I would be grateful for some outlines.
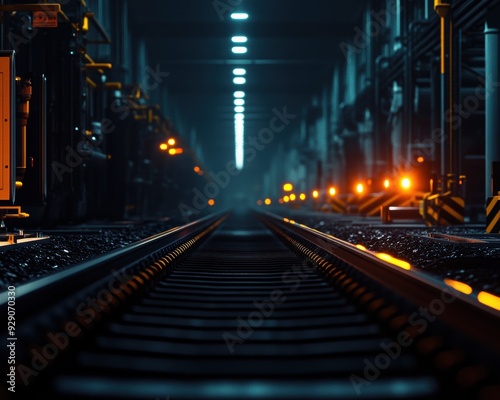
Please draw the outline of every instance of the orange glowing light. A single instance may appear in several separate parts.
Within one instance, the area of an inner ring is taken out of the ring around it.
[[[468,295],[472,293],[473,289],[468,285],[459,281],[453,280],[448,278],[443,281],[449,286],[453,288],[458,291]]]
[[[384,188],[388,189],[390,186],[390,181],[389,179],[385,179],[383,184]]]
[[[290,199],[289,196],[284,196],[283,199],[284,202],[287,203],[291,200]]]
[[[403,189],[409,189],[411,185],[411,182],[409,178],[403,178],[401,182],[401,185]]]
[[[257,205],[260,206],[263,204],[262,200],[258,199],[260,200],[257,200]]]
[[[283,198],[280,198],[279,200],[279,204],[283,204],[284,202]]]
[[[159,146],[160,150],[165,151],[168,149],[168,145],[165,143],[161,143]]]
[[[265,204],[269,206],[270,204],[271,206],[272,200],[270,198],[266,198],[264,202],[265,202]]]
[[[355,247],[361,250],[366,251],[367,251],[367,248],[364,246],[360,244],[357,244]]]
[[[335,187],[331,187],[330,186],[329,191],[330,196],[335,196],[336,192],[336,188]]]
[[[425,161],[424,157],[420,156],[416,159],[418,163],[423,163]]]
[[[289,192],[293,190],[293,185],[290,183],[286,183],[283,185],[283,189],[285,192]]]
[[[296,199],[296,195],[292,193],[291,195],[290,193],[289,199],[290,197],[290,201],[295,201]]]
[[[376,256],[381,259],[391,264],[399,267],[406,270],[410,270],[411,269],[411,265],[407,262],[403,260],[398,259],[388,254],[384,253],[377,253]]]
[[[500,297],[494,295],[487,292],[482,291],[478,294],[477,298],[479,302],[487,306],[500,311]]]
[[[169,144],[167,145],[174,146],[176,144],[176,140],[174,138],[170,138],[171,139],[168,139],[167,143]]]
[[[209,206],[214,206],[215,202],[214,199],[209,199],[208,202]]]
[[[364,191],[364,185],[362,183],[358,183],[356,186],[356,191],[358,194],[362,194]]]
[[[303,193],[301,193],[299,197],[301,201],[302,199],[302,201],[306,200],[306,195]]]
[[[199,173],[201,170],[199,166],[195,166],[194,168],[194,172]]]
[[[183,149],[181,148],[173,148],[169,149],[169,154],[172,155],[182,154],[183,153]]]
[[[315,189],[312,193],[313,198],[315,198],[315,199],[319,197],[319,192],[316,190]]]

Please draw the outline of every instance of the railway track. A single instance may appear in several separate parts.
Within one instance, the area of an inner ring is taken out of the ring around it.
[[[4,332],[16,365],[16,379],[7,378],[6,394],[13,381],[16,393],[34,398],[44,394],[54,399],[243,399],[247,398],[286,399],[368,398],[375,399],[498,399],[500,394],[498,365],[500,324],[498,311],[479,301],[475,293],[465,294],[463,288],[428,277],[400,260],[373,253],[271,214],[243,214],[234,212],[217,214],[142,241],[44,279],[15,288],[15,328]],[[2,315],[8,315],[7,296],[2,296]]]

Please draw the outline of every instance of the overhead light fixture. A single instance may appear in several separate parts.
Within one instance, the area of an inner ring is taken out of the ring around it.
[[[236,168],[240,170],[243,168],[244,162],[244,124],[238,121],[235,121],[235,160]]]
[[[233,74],[236,75],[241,75],[241,76],[246,74],[246,70],[243,68],[236,68],[234,69],[233,70]]]
[[[235,120],[244,120],[244,114],[242,113],[236,113],[235,116]]]
[[[236,54],[245,54],[247,52],[247,48],[244,46],[235,46],[232,48],[232,52]]]
[[[243,99],[235,99],[234,101],[234,105],[237,106],[243,106],[245,104],[245,100]]]
[[[233,83],[235,84],[239,84],[238,85],[244,84],[246,83],[246,79],[243,77],[236,77],[233,79]]]
[[[235,112],[238,113],[243,113],[245,110],[246,109],[242,106],[236,106],[234,109]]]
[[[231,40],[232,40],[233,43],[246,43],[248,39],[247,38],[246,36],[233,36]]]
[[[231,18],[235,20],[244,20],[248,19],[249,16],[248,13],[236,13],[236,12],[231,14]]]
[[[234,97],[237,98],[244,98],[245,96],[245,92],[241,91],[235,91],[234,93]]]

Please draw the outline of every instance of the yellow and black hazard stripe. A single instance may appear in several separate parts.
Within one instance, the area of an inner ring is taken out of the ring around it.
[[[465,203],[464,199],[456,196],[452,196],[449,194],[434,194],[425,196],[421,203],[420,212],[424,220],[428,226],[443,226],[463,224],[464,223],[465,209]]]
[[[486,233],[500,233],[500,196],[495,196],[487,198],[486,213]]]
[[[401,193],[385,193],[380,195],[375,195],[367,199],[359,205],[359,214],[367,216],[378,216],[381,212],[381,208],[392,206],[397,206],[401,207],[410,206],[414,205],[415,202],[413,194]]]
[[[331,197],[329,202],[331,209],[332,212],[338,213],[342,214],[346,212],[346,201],[342,199],[339,197],[333,196],[335,197]]]

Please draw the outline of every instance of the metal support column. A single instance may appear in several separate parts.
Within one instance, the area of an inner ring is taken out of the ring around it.
[[[452,119],[453,105],[453,96],[452,91],[453,87],[452,48],[453,38],[452,31],[451,4],[442,0],[435,0],[435,12],[439,15],[441,24],[441,47],[440,62],[441,84],[441,120],[440,127],[441,131],[440,162],[440,172],[441,176],[447,183],[442,186],[448,188],[448,181],[454,173],[453,168],[453,142],[454,140]]]
[[[498,193],[492,193],[492,163],[500,161],[500,114],[499,110],[500,104],[500,61],[500,7],[498,7],[489,11],[486,18],[485,27],[485,75],[486,85],[485,90],[486,96],[485,105],[486,109],[485,126],[485,168],[486,176],[485,189],[486,197],[492,195],[497,197]]]

